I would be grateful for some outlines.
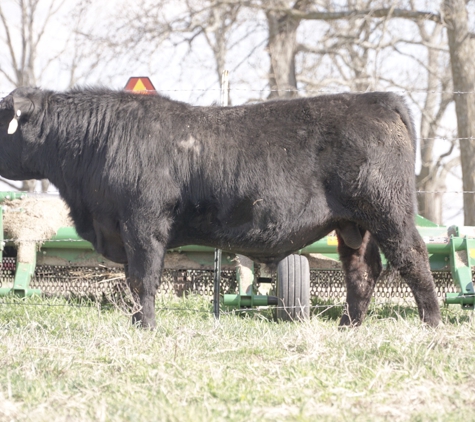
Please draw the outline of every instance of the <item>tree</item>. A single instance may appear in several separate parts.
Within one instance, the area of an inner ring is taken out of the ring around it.
[[[48,6],[46,17],[42,20],[38,17],[39,13],[39,4],[40,0],[19,0],[18,5],[20,16],[19,27],[15,27],[11,20],[7,16],[4,11],[5,8],[0,5],[0,22],[4,33],[3,42],[4,46],[3,51],[8,52],[8,60],[0,62],[0,72],[6,79],[9,83],[15,87],[26,86],[37,86],[38,82],[37,73],[42,71],[38,66],[38,50],[49,22],[57,13],[62,4],[56,0],[52,0]],[[34,191],[36,184],[35,180],[23,181],[21,190],[30,191]],[[48,190],[48,181],[42,181],[42,191]],[[54,56],[50,60],[54,60]]]
[[[161,56],[165,50],[173,50],[172,56],[180,55],[182,59],[182,67],[188,71],[190,58],[194,52],[197,60],[193,62],[192,67],[210,67],[209,52],[212,56],[212,62],[211,67],[214,72],[214,81],[219,82],[225,66],[230,42],[229,38],[237,22],[241,7],[239,3],[233,4],[227,4],[218,0],[178,0],[172,4],[167,0],[142,0],[137,3],[128,3],[115,15],[111,15],[107,26],[114,29],[105,33],[100,30],[82,34],[86,40],[97,47],[106,50],[105,57],[112,60],[123,57],[142,63],[147,63],[152,73],[158,71],[165,73],[165,67],[162,60],[157,66],[153,59],[157,51]],[[203,55],[203,43],[208,47]],[[186,53],[182,54],[183,46],[187,47]]]
[[[69,72],[69,81],[65,82],[68,87],[74,85],[79,78],[77,72],[80,66],[80,54],[84,52],[77,43],[77,28],[85,14],[86,9],[83,5],[74,11],[73,31],[71,31],[63,42],[52,42],[51,37],[59,21],[60,16],[66,9],[66,0],[19,0],[14,2],[0,4],[0,48],[4,53],[0,58],[0,76],[4,78],[11,87],[32,86],[38,86],[44,83],[44,75],[52,68],[56,68],[59,73],[59,65],[66,55],[71,60],[67,65]],[[33,192],[36,186],[36,180],[23,181],[21,190]],[[41,180],[41,188],[44,193],[48,190],[49,184],[48,180]],[[88,73],[93,66],[95,61],[88,61]],[[43,54],[47,48],[48,54]]]
[[[178,0],[172,4],[165,0],[141,0],[124,8],[106,24],[111,35],[84,29],[82,23],[76,25],[69,45],[79,52],[70,66],[71,80],[81,80],[84,74],[76,72],[80,63],[91,58],[91,46],[99,53],[94,58],[92,68],[101,61],[116,64],[119,57],[145,62],[160,56],[166,46],[175,54],[182,54],[183,62],[178,77],[186,79],[196,67],[207,68],[216,87],[224,68],[231,70],[231,81],[249,79],[249,74],[235,71],[251,58],[261,67],[255,72],[260,78],[259,86],[267,85],[271,92],[256,99],[248,93],[248,101],[313,94],[315,90],[337,91],[344,90],[358,91],[395,89],[404,91],[420,113],[420,142],[422,165],[417,181],[420,213],[433,220],[441,223],[443,198],[440,192],[445,190],[446,176],[458,163],[456,141],[443,146],[437,138],[447,136],[447,129],[443,127],[443,119],[453,98],[452,91],[473,92],[469,62],[471,45],[464,0],[443,1],[441,12],[429,2],[418,0],[401,0],[397,3],[387,0],[350,0],[335,2],[331,0],[205,0]],[[466,128],[474,121],[468,94],[458,94],[457,99],[458,138],[468,138],[460,141],[464,190],[475,191],[472,132]],[[396,72],[388,64],[402,57],[412,62],[411,73]],[[17,4],[47,4],[60,6],[59,0],[22,0]],[[470,209],[469,201],[475,203],[473,194],[465,194],[466,225],[475,205]],[[85,8],[98,0],[81,0],[77,12],[81,17]],[[153,69],[164,75],[164,66],[161,59]],[[262,28],[253,47],[248,40],[256,39],[255,30]],[[429,12],[420,5],[433,7]]]
[[[462,171],[462,182],[464,194],[464,224],[474,226],[475,222],[475,105],[475,70],[473,66],[474,49],[473,42],[468,29],[468,19],[465,0],[444,0],[443,7],[444,19],[446,23],[451,63],[452,77],[455,96],[455,101],[457,120],[457,130],[460,146],[460,155]]]
[[[297,21],[318,21],[327,28],[316,44],[311,45],[308,41],[298,44],[295,53],[304,56],[304,65],[295,78],[309,90],[318,90],[330,86],[339,89],[349,89],[357,91],[394,88],[403,89],[421,112],[420,141],[422,167],[417,179],[419,212],[435,222],[442,223],[443,192],[446,188],[446,178],[452,168],[458,165],[460,159],[452,156],[455,145],[454,140],[443,153],[436,138],[442,129],[441,122],[448,106],[453,101],[451,76],[448,70],[448,52],[440,14],[418,10],[413,0],[404,9],[388,6],[385,1],[348,1],[339,13],[334,11],[332,2],[327,2],[317,10],[308,8],[286,7],[282,4],[268,3],[266,14],[277,13]],[[393,77],[386,74],[378,56],[389,49],[394,53],[386,53],[385,58],[390,60],[395,54],[410,57],[421,74],[417,79]],[[392,25],[390,21],[403,19],[413,23],[408,38],[401,35],[400,24]],[[420,83],[425,80],[426,92],[424,102],[420,100]],[[280,63],[296,62],[294,56],[291,60],[280,59]],[[410,45],[415,52],[409,52],[402,47]],[[331,68],[331,72],[325,72],[325,63]],[[291,34],[286,34],[286,40],[292,40]],[[282,71],[282,77],[292,73]],[[270,79],[271,83],[274,77],[271,71]]]
[[[427,59],[421,64],[426,71],[426,96],[421,108],[420,139],[421,161],[421,169],[416,178],[417,187],[420,192],[418,196],[418,204],[419,212],[427,218],[442,225],[443,199],[443,193],[446,189],[446,176],[453,167],[459,164],[459,157],[451,158],[445,162],[444,159],[452,154],[456,143],[453,138],[448,148],[442,153],[436,151],[437,133],[448,106],[453,100],[453,86],[451,77],[450,68],[445,58],[448,52],[445,47],[446,41],[443,37],[443,24],[435,24],[430,32],[426,27],[425,22],[419,20],[417,24],[421,39],[420,44],[426,47],[427,53]]]
[[[286,13],[274,9],[277,2],[281,8],[286,7],[286,1],[274,2],[263,1],[263,7],[272,7],[265,11],[268,29],[268,40],[267,49],[270,60],[269,80],[270,90],[269,99],[276,97],[288,98],[297,96],[297,82],[295,64],[295,57],[297,50],[297,30],[301,20]],[[309,5],[310,1],[306,0],[296,0],[293,5],[287,6],[295,10],[303,10]]]
[[[135,56],[145,56],[144,50],[136,47],[158,49],[161,44],[187,44],[190,52],[199,44],[198,39],[204,39],[213,55],[216,80],[220,78],[230,46],[230,39],[236,31],[246,32],[245,24],[237,18],[246,10],[251,10],[255,15],[264,17],[267,26],[268,82],[270,92],[267,98],[298,96],[298,85],[308,91],[327,89],[362,91],[395,88],[405,90],[421,111],[421,143],[422,169],[417,178],[418,189],[422,191],[418,198],[421,213],[434,221],[441,222],[442,197],[439,192],[445,188],[445,177],[452,166],[457,164],[456,159],[449,158],[454,146],[440,153],[434,147],[442,119],[452,96],[436,94],[438,90],[450,91],[450,79],[443,64],[446,53],[440,45],[444,43],[441,14],[417,9],[413,1],[408,0],[404,7],[394,7],[392,2],[385,0],[347,0],[336,12],[334,2],[327,0],[316,3],[309,0],[256,0],[252,1],[234,0],[183,1],[175,3],[177,10],[168,10],[166,1],[144,1],[133,7],[140,12],[129,11],[120,22],[120,27],[132,30],[114,46],[119,50],[136,51]],[[421,80],[414,81],[386,75],[382,62],[397,55],[410,56],[415,66],[421,70],[428,91],[423,102],[413,96],[412,91]],[[300,40],[298,34],[302,24],[311,22],[322,29],[320,38],[312,41]],[[403,36],[398,28],[402,19],[413,24],[409,36]],[[421,48],[412,56],[403,49],[404,45],[418,45],[426,50],[420,58]],[[114,44],[112,40],[108,40],[108,45]]]

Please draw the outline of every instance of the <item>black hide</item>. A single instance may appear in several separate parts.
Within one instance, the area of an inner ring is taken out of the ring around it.
[[[415,132],[410,114],[402,98],[392,93],[340,94],[232,107],[195,107],[157,95],[141,95],[104,89],[76,89],[62,93],[22,87],[0,101],[0,175],[11,179],[48,178],[58,189],[70,208],[78,233],[93,244],[97,251],[113,261],[126,264],[129,283],[139,297],[143,308],[133,319],[147,326],[155,326],[154,298],[167,248],[190,244],[213,246],[246,255],[257,261],[273,265],[289,254],[336,230],[340,240],[339,252],[345,268],[348,291],[348,310],[340,323],[355,325],[363,320],[381,265],[377,245],[382,249],[394,269],[399,271],[413,291],[422,319],[431,325],[438,325],[440,315],[425,246],[414,225],[415,193]],[[14,134],[7,134],[7,127],[19,110],[18,128]]]

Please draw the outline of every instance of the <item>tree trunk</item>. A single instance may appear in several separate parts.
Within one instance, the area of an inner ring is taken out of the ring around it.
[[[437,90],[439,89],[440,75],[438,70],[440,59],[440,52],[438,49],[428,48],[427,69],[427,90],[426,99],[422,110],[420,131],[421,169],[420,174],[416,177],[417,189],[422,192],[418,195],[418,212],[426,218],[438,224],[442,224],[442,212],[441,187],[445,182],[445,180],[440,180],[439,170],[436,166],[434,155],[434,147],[437,125],[435,121],[435,117],[437,113],[438,97]],[[421,30],[421,36],[426,43],[436,45],[440,34],[441,27],[438,24],[430,36],[423,32],[424,26]]]
[[[269,34],[268,49],[270,60],[270,70],[269,79],[271,92],[268,97],[269,99],[279,97],[288,98],[296,96],[296,88],[295,63],[296,31],[298,26],[298,22],[286,15],[280,16],[275,12],[266,12],[269,29]]]
[[[475,192],[475,139],[471,139],[475,136],[475,97],[473,92],[475,88],[475,69],[473,65],[474,50],[468,29],[468,18],[466,9],[465,0],[444,0],[443,10],[447,28],[453,83],[455,93],[454,96],[456,109],[458,133],[460,148],[463,189],[464,193],[463,197],[464,211],[464,225],[475,226],[475,194],[470,192]]]
[[[297,85],[295,66],[295,58],[297,43],[296,33],[301,20],[284,13],[268,10],[266,13],[269,34],[268,39],[268,51],[270,59],[270,63],[269,82],[271,90],[268,99],[279,97],[284,98],[289,98],[298,96],[296,91]],[[306,7],[307,0],[295,2],[294,8],[300,10]]]
[[[209,45],[213,51],[218,79],[220,80],[226,67],[226,55],[228,52],[228,40],[230,33],[239,13],[240,5],[215,5],[210,11],[210,16],[208,20],[207,25],[204,29],[204,34]]]

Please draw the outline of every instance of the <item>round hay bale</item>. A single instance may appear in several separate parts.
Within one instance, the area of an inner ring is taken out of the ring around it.
[[[73,222],[69,216],[69,208],[60,197],[43,196],[29,196],[22,199],[10,200],[3,201],[4,216],[3,214],[4,233],[5,239],[13,241],[17,248],[17,260],[20,262],[33,262],[37,251],[43,242],[53,237],[61,227],[73,226]]]

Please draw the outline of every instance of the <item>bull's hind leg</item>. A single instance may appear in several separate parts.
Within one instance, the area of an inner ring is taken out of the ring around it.
[[[347,290],[347,307],[340,321],[340,325],[345,326],[356,326],[361,324],[365,316],[378,278],[382,269],[381,259],[378,248],[370,233],[360,230],[362,241],[361,246],[355,250],[347,245],[337,229],[338,243],[338,250],[344,271]]]
[[[424,242],[414,224],[412,227],[406,227],[401,230],[395,230],[391,232],[377,233],[373,233],[379,245],[392,267],[397,270],[408,285],[412,292],[416,302],[421,320],[431,326],[437,326],[441,321],[440,311],[433,279],[430,269],[427,250]]]

